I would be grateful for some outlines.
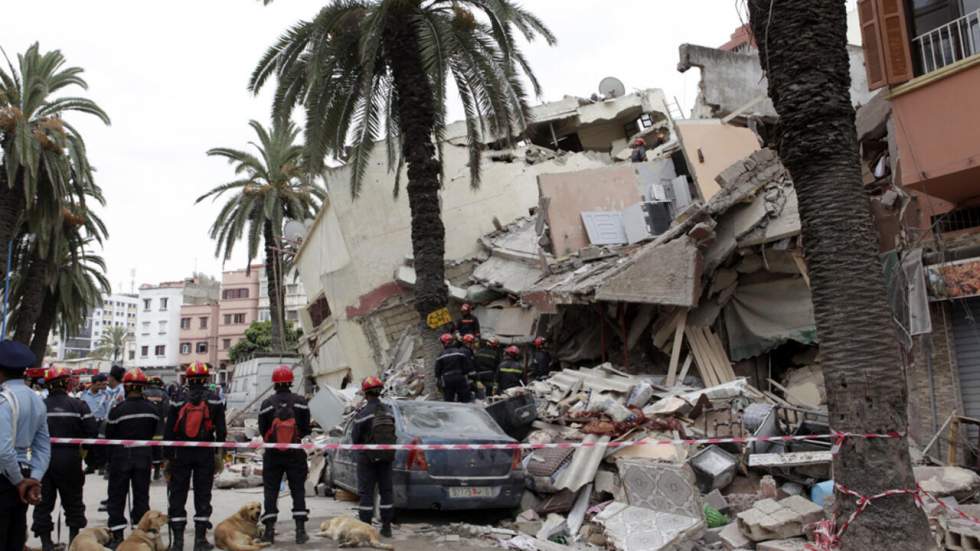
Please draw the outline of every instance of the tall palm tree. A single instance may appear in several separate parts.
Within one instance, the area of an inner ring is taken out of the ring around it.
[[[131,340],[131,337],[128,328],[121,326],[112,326],[105,330],[102,335],[93,354],[97,357],[110,360],[114,364],[118,363],[122,357],[126,347]]]
[[[314,171],[322,168],[327,154],[346,159],[351,169],[350,191],[357,196],[376,141],[384,138],[389,168],[400,174],[402,163],[407,163],[407,191],[412,220],[412,241],[416,271],[415,302],[421,320],[448,305],[448,291],[445,281],[445,229],[440,214],[441,150],[446,121],[447,84],[451,77],[464,109],[469,146],[471,183],[475,186],[480,182],[481,145],[485,136],[504,141],[524,131],[530,117],[524,78],[540,97],[540,87],[516,40],[517,34],[530,41],[540,36],[553,45],[556,39],[539,19],[510,0],[332,0],[311,20],[294,24],[263,56],[252,75],[250,89],[257,93],[272,75],[278,80],[273,109],[274,118],[287,117],[295,106],[302,106],[306,113],[306,160]],[[426,356],[434,356],[435,332],[422,323]]]
[[[87,159],[84,141],[76,129],[63,118],[66,113],[77,112],[92,115],[108,125],[110,119],[101,108],[88,98],[59,94],[72,86],[87,90],[87,83],[81,76],[83,69],[76,67],[65,67],[65,57],[57,50],[42,53],[36,42],[24,53],[17,56],[18,68],[5,56],[7,68],[0,67],[0,146],[3,158],[0,174],[0,262],[6,262],[8,242],[19,233],[21,225],[27,223],[36,234],[44,238],[36,224],[58,218],[65,199],[70,196],[81,196],[92,181],[92,171]]]
[[[216,255],[226,261],[230,258],[237,242],[247,237],[248,270],[257,256],[260,242],[264,242],[265,262],[272,323],[272,339],[281,349],[286,351],[284,301],[284,273],[282,233],[285,220],[305,220],[317,211],[326,195],[310,173],[304,171],[303,146],[297,143],[299,131],[293,123],[281,119],[268,130],[254,120],[249,122],[259,141],[251,143],[258,155],[242,150],[227,148],[215,148],[208,151],[208,155],[225,158],[234,166],[235,174],[241,178],[217,187],[197,199],[196,204],[210,197],[215,200],[227,192],[233,193],[221,209],[210,230],[210,236],[217,241]]]
[[[854,113],[850,99],[849,59],[846,50],[846,14],[843,0],[830,1],[796,0],[749,0],[748,7],[761,63],[768,76],[769,92],[780,118],[779,154],[792,176],[797,190],[823,368],[826,382],[831,423],[836,431],[860,433],[907,432],[906,388],[878,253],[879,246],[861,176]],[[915,488],[907,440],[903,438],[883,440],[849,439],[834,459],[834,480],[868,497],[886,490]],[[844,550],[916,551],[933,549],[926,517],[916,507],[911,496],[901,495],[873,502],[843,534]],[[837,494],[838,518],[847,518],[858,504],[853,497]]]

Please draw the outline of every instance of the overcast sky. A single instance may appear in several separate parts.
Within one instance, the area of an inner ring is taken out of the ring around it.
[[[172,0],[165,2],[110,0],[5,0],[0,21],[0,44],[12,57],[37,40],[44,49],[61,49],[70,64],[83,67],[90,86],[88,94],[109,113],[113,125],[107,128],[78,116],[72,119],[84,133],[108,205],[100,211],[111,234],[104,251],[114,290],[128,292],[133,269],[136,285],[183,278],[196,269],[216,276],[222,269],[207,232],[218,206],[193,205],[195,199],[212,187],[231,180],[233,175],[226,162],[205,156],[206,149],[217,146],[244,147],[252,137],[248,119],[268,120],[268,93],[255,99],[246,90],[247,79],[261,53],[293,22],[312,17],[327,0],[279,0],[265,8],[257,0]],[[546,102],[567,95],[590,96],[604,76],[618,76],[629,90],[651,87],[660,88],[688,109],[697,93],[698,72],[677,73],[678,46],[685,42],[718,47],[740,23],[735,0],[524,0],[523,5],[538,14],[559,38],[556,48],[533,44],[525,50],[543,85]],[[224,267],[232,270],[244,266],[244,253]]]

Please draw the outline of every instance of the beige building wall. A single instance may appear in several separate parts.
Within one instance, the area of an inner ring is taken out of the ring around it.
[[[219,304],[214,302],[209,304],[185,305],[181,307],[181,321],[179,353],[178,360],[182,369],[186,368],[191,362],[204,362],[213,367],[217,367],[218,347]]]
[[[220,369],[227,369],[229,362],[229,349],[244,337],[245,332],[249,325],[258,319],[259,293],[259,282],[262,266],[253,266],[249,272],[242,270],[224,272],[222,277],[218,316],[217,343],[217,363]]]

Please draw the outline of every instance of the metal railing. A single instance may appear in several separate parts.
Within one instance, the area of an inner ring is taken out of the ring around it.
[[[920,64],[920,74],[927,74],[977,54],[980,46],[980,10],[977,10],[921,35],[913,39],[913,57],[917,58]]]

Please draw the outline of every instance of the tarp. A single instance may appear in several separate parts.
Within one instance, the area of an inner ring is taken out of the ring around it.
[[[816,343],[816,329],[810,291],[801,277],[790,277],[752,284],[740,284],[732,300],[724,309],[725,320],[729,343],[729,355],[733,362],[757,356],[791,340],[805,344]]]

